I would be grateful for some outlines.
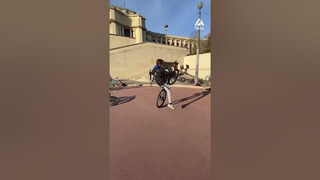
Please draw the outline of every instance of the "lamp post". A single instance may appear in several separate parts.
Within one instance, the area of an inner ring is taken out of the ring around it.
[[[164,26],[165,30],[163,31],[166,31],[166,35],[167,35],[167,31],[168,25],[166,23]]]
[[[167,46],[167,31],[168,25],[166,23],[164,26],[165,30],[163,31],[166,31],[165,42]]]
[[[195,85],[199,84],[198,83],[198,79],[199,63],[199,57],[200,41],[200,24],[199,22],[198,29],[198,37],[197,50],[196,63],[195,78]],[[203,7],[203,3],[201,2],[198,3],[199,15],[199,20],[201,20],[201,8]]]

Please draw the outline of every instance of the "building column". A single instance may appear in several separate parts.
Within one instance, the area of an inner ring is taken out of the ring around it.
[[[110,24],[110,34],[116,34],[117,36],[116,27],[116,23],[112,22]]]
[[[143,33],[142,28],[136,28],[135,31],[135,36],[136,34],[135,39],[136,43],[140,43],[143,42]]]

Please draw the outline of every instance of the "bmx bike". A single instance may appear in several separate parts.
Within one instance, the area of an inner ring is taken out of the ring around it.
[[[157,97],[156,104],[156,105],[158,108],[162,107],[165,101],[167,96],[167,92],[164,88],[163,86]],[[177,79],[179,74],[172,74],[168,79],[167,83],[170,85],[172,85]]]
[[[170,85],[174,84],[177,80],[179,75],[179,70],[175,69],[176,70],[168,69],[167,70],[168,74],[167,83]],[[162,107],[166,99],[167,95],[167,93],[163,86],[157,97],[156,101],[156,105],[158,108]]]
[[[211,75],[210,74],[206,76],[203,84],[203,87],[206,88],[211,86]]]
[[[116,79],[111,79],[109,82],[109,87],[115,87],[116,86],[121,87],[122,85],[122,81],[117,78],[119,77],[114,78]]]

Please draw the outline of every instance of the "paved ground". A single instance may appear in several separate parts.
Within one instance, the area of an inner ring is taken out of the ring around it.
[[[120,98],[120,103],[116,106],[110,107],[110,174],[111,180],[209,180],[210,179],[210,91],[200,89],[171,87],[175,109],[176,110],[172,110],[167,107],[161,108],[156,107],[156,98],[161,88],[159,87],[131,87],[133,88],[117,90],[112,94]]]

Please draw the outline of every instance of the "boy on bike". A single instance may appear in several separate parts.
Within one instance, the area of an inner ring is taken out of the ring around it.
[[[166,71],[165,68],[162,67],[164,61],[162,59],[158,59],[156,62],[156,64],[153,69],[156,75],[155,74],[156,79],[155,79],[157,84],[161,87],[162,87],[166,90],[168,97],[168,103],[169,101],[168,107],[172,109],[176,109],[173,106],[171,96],[171,90],[167,82],[168,82],[169,76],[170,78],[169,72]]]

